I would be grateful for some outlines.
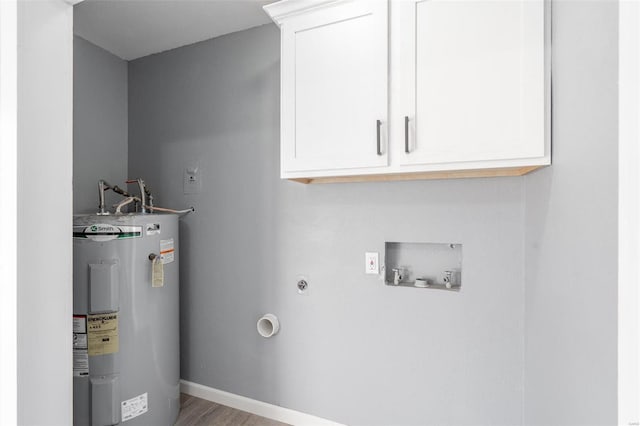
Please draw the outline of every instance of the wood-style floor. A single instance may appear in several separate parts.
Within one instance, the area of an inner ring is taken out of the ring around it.
[[[286,426],[286,424],[238,410],[185,394],[181,394],[181,410],[175,426]]]

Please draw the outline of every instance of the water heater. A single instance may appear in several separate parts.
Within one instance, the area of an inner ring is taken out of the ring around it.
[[[73,364],[74,426],[147,425],[162,426],[174,425],[180,406],[179,373],[179,303],[178,214],[124,214],[75,216],[73,226],[74,279],[73,312]]]

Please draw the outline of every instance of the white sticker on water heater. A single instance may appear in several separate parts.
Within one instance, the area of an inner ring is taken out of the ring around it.
[[[87,332],[86,327],[86,316],[84,315],[74,315],[73,318],[73,333],[85,333]]]
[[[174,242],[173,238],[165,240],[160,240],[160,257],[163,264],[167,264],[173,262],[174,260],[175,251],[174,246]]]
[[[88,341],[87,334],[85,333],[73,333],[73,349],[88,349]]]
[[[73,377],[84,377],[89,375],[89,360],[88,351],[85,349],[73,349]]]
[[[145,225],[145,229],[147,237],[148,236],[155,235],[159,235],[160,233],[160,225],[159,223],[155,223],[153,224],[149,224]]]
[[[128,421],[145,413],[148,411],[148,393],[144,393],[135,397],[121,402],[121,414],[122,422]]]

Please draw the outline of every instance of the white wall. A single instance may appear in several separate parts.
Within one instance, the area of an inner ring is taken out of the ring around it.
[[[19,1],[18,12],[18,242],[17,252],[18,270],[18,424],[23,425],[72,425],[72,370],[71,361],[72,271],[71,258],[72,176],[72,6],[60,0]]]
[[[184,379],[352,425],[482,424],[515,425],[522,420],[523,324],[523,235],[522,178],[319,185],[308,186],[279,179],[279,148],[280,40],[278,28],[268,25],[133,61],[129,69],[129,174],[144,177],[158,195],[157,204],[180,208],[194,205],[197,211],[181,220],[181,249],[182,375]],[[364,272],[364,251],[384,251],[384,241],[462,242],[464,284],[461,293],[389,287]],[[203,182],[202,194],[183,195],[183,167],[200,160]],[[267,341],[256,332],[256,319],[265,312],[273,312],[281,319],[281,333]],[[296,294],[297,273],[309,276],[310,292],[306,297]]]
[[[640,59],[640,2],[622,1],[619,6],[619,181],[619,228],[618,328],[618,424],[627,424],[640,423],[640,290],[638,286],[640,279],[640,182],[640,145]]]
[[[128,152],[127,117],[128,113],[127,82],[127,62],[99,47],[79,37],[74,37],[74,96],[73,153],[74,157],[73,190],[74,213],[96,213],[98,205],[98,195],[97,188],[98,180],[103,179],[112,184],[126,188],[125,181],[128,177]],[[114,196],[110,190],[106,195],[107,207],[120,200],[122,196]]]
[[[17,400],[16,396],[17,382],[17,267],[16,247],[17,243],[17,214],[16,209],[17,195],[17,53],[17,1],[0,1],[0,180],[3,186],[0,202],[0,227],[4,230],[0,242],[0,277],[2,277],[2,286],[0,292],[0,334],[2,341],[0,348],[0,419],[0,424],[12,425],[17,423]]]
[[[618,24],[618,2],[604,1],[556,1],[553,5],[553,166],[525,177],[526,251],[525,324],[525,425],[611,425],[617,422],[617,294],[618,142],[617,50]]]

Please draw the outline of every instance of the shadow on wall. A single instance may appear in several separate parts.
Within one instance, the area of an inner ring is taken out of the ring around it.
[[[540,282],[538,276],[540,268],[540,257],[541,253],[544,249],[541,245],[541,240],[543,242],[545,233],[551,232],[548,227],[548,222],[551,194],[555,169],[561,166],[555,166],[542,169],[524,177],[525,207],[525,231],[526,253],[527,259],[525,263],[525,275],[526,279],[525,288],[529,285]],[[531,190],[535,187],[535,191]]]

